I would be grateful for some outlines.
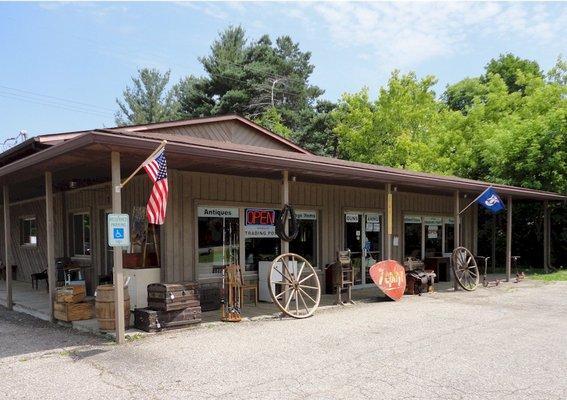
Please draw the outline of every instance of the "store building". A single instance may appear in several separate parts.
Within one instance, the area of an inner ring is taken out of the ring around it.
[[[168,165],[169,195],[166,222],[157,231],[159,247],[153,264],[159,264],[154,277],[164,282],[197,280],[203,283],[218,282],[222,265],[234,260],[242,266],[247,280],[256,282],[264,266],[283,250],[273,228],[286,196],[297,211],[301,232],[289,245],[289,250],[305,257],[322,271],[324,266],[334,261],[338,250],[351,249],[355,262],[357,287],[371,284],[367,269],[376,261],[391,258],[401,261],[409,255],[420,259],[450,254],[457,242],[477,253],[477,209],[475,204],[457,219],[458,212],[490,184],[484,182],[415,172],[316,156],[238,115],[39,136],[29,139],[0,155],[0,183],[3,187],[2,258],[7,265],[17,265],[13,279],[30,282],[32,274],[47,269],[52,283],[56,280],[55,259],[67,256],[80,265],[90,291],[113,271],[113,248],[107,246],[106,215],[111,212],[113,195],[120,198],[122,211],[129,214],[135,227],[135,218],[143,216],[152,183],[142,171],[119,193],[112,189],[111,180],[127,177],[164,139],[168,141],[166,152]],[[514,199],[541,200],[544,208],[550,201],[565,201],[566,197],[559,194],[502,185],[493,185],[506,202],[509,217]],[[548,227],[542,245],[542,265],[549,265],[549,231]],[[508,237],[512,236],[512,220],[508,218]],[[511,243],[509,239],[507,266],[510,267]],[[127,248],[126,253],[137,253],[141,249]],[[448,271],[441,271],[442,279],[448,279]],[[546,212],[545,222],[549,228],[549,216]]]

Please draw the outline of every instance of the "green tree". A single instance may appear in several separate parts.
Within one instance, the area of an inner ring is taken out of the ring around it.
[[[524,86],[518,83],[518,80],[521,75],[526,75],[543,78],[543,74],[538,63],[535,61],[521,58],[510,53],[506,54],[501,54],[498,59],[493,59],[485,66],[486,73],[483,77],[484,81],[488,81],[490,74],[498,74],[504,81],[510,93],[519,91],[523,92]]]
[[[180,113],[186,117],[191,117],[237,113],[269,124],[277,114],[281,124],[295,132],[299,132],[299,139],[304,139],[300,134],[308,132],[308,123],[310,119],[304,116],[315,109],[316,100],[324,91],[308,82],[314,68],[311,60],[311,53],[301,51],[299,44],[294,42],[289,36],[283,36],[276,39],[274,44],[267,34],[254,42],[247,39],[245,30],[239,26],[226,28],[211,45],[210,54],[199,59],[206,73],[204,77],[189,76],[176,85],[175,92],[180,105]],[[265,113],[269,114],[263,119]]]
[[[386,88],[381,88],[376,101],[370,101],[368,88],[354,94],[344,94],[334,114],[337,125],[334,132],[340,137],[339,148],[343,157],[357,161],[418,170],[437,170],[433,150],[428,144],[439,124],[441,104],[437,101],[432,88],[438,81],[430,75],[419,80],[413,72],[403,75],[394,70]]]
[[[155,69],[142,68],[138,72],[138,77],[132,77],[133,86],[126,88],[123,92],[123,100],[115,99],[120,109],[116,114],[115,123],[120,126],[131,124],[142,124],[165,121],[175,119],[177,115],[177,103],[172,92],[167,89],[170,77],[170,72],[162,73]]]

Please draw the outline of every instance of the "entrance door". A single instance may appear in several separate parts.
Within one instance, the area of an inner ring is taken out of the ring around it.
[[[382,215],[378,213],[352,212],[346,212],[344,221],[345,227],[345,248],[351,251],[351,258],[354,271],[354,285],[367,285],[372,283],[369,272],[369,268],[375,263],[382,260]]]

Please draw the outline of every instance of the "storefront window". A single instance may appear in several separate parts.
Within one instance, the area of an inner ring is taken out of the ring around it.
[[[244,228],[245,244],[245,272],[258,272],[258,262],[272,262],[280,253],[280,240],[275,232],[275,222],[280,213],[278,210],[261,208],[247,208],[245,211],[245,224]]]
[[[208,207],[198,207],[198,273],[199,277],[221,276],[223,266],[232,263],[239,263],[239,213],[238,208]]]
[[[317,252],[317,213],[314,211],[296,211],[296,215],[299,223],[299,231],[298,235],[294,240],[290,242],[290,252],[295,253],[300,255],[310,262],[315,267],[317,262],[316,256]]]
[[[442,256],[443,248],[442,234],[443,223],[443,219],[440,217],[424,217],[425,241],[425,257],[431,257]]]
[[[422,218],[419,216],[404,216],[404,257],[411,257],[419,259],[423,258],[422,257],[421,251],[422,245]]]

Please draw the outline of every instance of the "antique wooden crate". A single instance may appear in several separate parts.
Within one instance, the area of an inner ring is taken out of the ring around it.
[[[182,310],[166,311],[159,311],[146,308],[139,308],[134,310],[134,324],[136,328],[148,332],[154,332],[166,329],[178,328],[183,327],[201,322],[201,308],[197,306],[197,307],[186,308]]]
[[[192,282],[184,282],[186,283],[172,284],[166,284],[158,283],[148,285],[148,308],[155,310],[166,311],[181,310],[185,308],[197,307],[200,305],[199,300],[199,287],[198,283]]]
[[[54,302],[54,317],[59,320],[70,322],[71,321],[85,320],[93,318],[93,303],[91,302],[67,303],[61,302]]]
[[[78,303],[83,301],[86,295],[86,289],[85,285],[69,285],[65,286],[56,288],[56,301],[60,303]]]

